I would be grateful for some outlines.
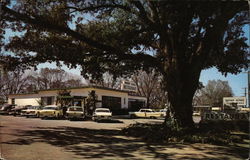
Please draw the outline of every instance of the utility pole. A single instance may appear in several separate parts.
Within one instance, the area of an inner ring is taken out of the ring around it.
[[[250,107],[250,71],[248,71],[248,107]]]
[[[243,94],[245,95],[243,96],[247,98],[247,88],[249,87],[245,87],[241,89],[244,89],[244,93]]]
[[[244,89],[244,95],[248,100],[248,105],[247,103],[246,107],[250,107],[250,66],[248,69],[249,71],[245,72],[242,73],[247,73],[248,75],[247,76],[248,82],[247,87],[241,88]],[[250,50],[249,51],[250,53]]]

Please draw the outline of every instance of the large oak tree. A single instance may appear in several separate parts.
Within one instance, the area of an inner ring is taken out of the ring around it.
[[[15,57],[9,56],[14,64],[22,66],[31,65],[47,61],[63,61],[72,68],[79,64],[82,68],[82,75],[98,80],[105,71],[117,76],[129,74],[136,70],[143,70],[154,69],[162,74],[165,84],[164,88],[168,93],[169,100],[171,104],[171,111],[179,127],[193,127],[192,112],[192,100],[198,84],[201,71],[211,67],[215,67],[224,74],[231,73],[235,74],[248,67],[247,60],[247,46],[242,27],[246,24],[248,5],[246,1],[178,1],[168,0],[164,1],[150,0],[141,1],[129,0],[99,0],[95,1],[85,0],[20,0],[1,4],[1,26],[23,33],[21,35],[11,38],[10,42],[5,44],[5,49],[15,53]]]

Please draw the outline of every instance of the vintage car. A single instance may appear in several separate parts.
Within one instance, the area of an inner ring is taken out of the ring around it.
[[[24,116],[28,117],[26,118],[33,117],[40,117],[40,111],[42,110],[42,106],[28,106],[27,109],[21,111],[21,115]]]
[[[39,113],[40,113],[39,116],[39,117],[43,119],[46,118],[56,118],[58,119],[62,117],[63,116],[63,112],[61,107],[54,105],[48,105],[44,107],[43,108]]]
[[[21,115],[22,111],[27,109],[28,106],[29,106],[31,105],[27,105],[25,106],[15,106],[14,109],[13,107],[9,113],[9,115],[15,115],[13,116]]]
[[[6,115],[7,114],[8,116],[9,112],[11,112],[11,111],[15,106],[16,105],[8,104],[4,104],[1,108],[0,110],[0,114],[5,114]]]
[[[111,119],[112,115],[112,111],[111,113],[110,110],[107,108],[96,108],[93,114],[92,119],[95,121],[104,120]]]
[[[194,111],[192,115],[195,116],[201,116],[201,113],[199,112]]]
[[[159,112],[161,113],[161,117],[166,117],[167,113],[167,110],[169,109],[165,108],[163,110],[162,108]]]
[[[68,108],[66,112],[66,115],[67,119],[71,120],[78,119],[83,119],[84,117],[83,108],[78,106],[72,106],[68,107]]]
[[[131,118],[151,118],[153,119],[162,117],[162,112],[155,112],[151,109],[141,109],[137,112],[129,112],[130,119]]]

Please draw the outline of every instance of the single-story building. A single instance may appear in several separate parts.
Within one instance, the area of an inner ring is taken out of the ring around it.
[[[66,90],[70,92],[70,96],[72,97],[73,101],[72,105],[80,105],[78,106],[84,105],[84,101],[88,96],[88,95],[91,91],[95,91],[95,92],[97,96],[98,103],[96,103],[96,107],[101,107],[110,108],[111,111],[117,111],[122,110],[135,111],[142,107],[146,106],[147,101],[146,97],[139,96],[134,94],[132,94],[128,91],[120,90],[97,86],[82,86],[84,87],[79,87],[60,89],[55,89],[39,90],[34,93],[12,94],[11,93],[8,97],[8,103],[22,106],[25,105],[40,105],[38,104],[49,105],[55,104],[57,103],[58,93],[60,91]]]

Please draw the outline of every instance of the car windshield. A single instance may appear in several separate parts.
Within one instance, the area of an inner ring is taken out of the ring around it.
[[[82,111],[82,108],[78,107],[71,107],[70,106],[69,111]]]
[[[141,112],[154,112],[151,110],[141,110]]]
[[[57,107],[44,107],[43,110],[57,110]]]
[[[96,110],[96,112],[111,112],[109,110],[105,109],[100,109]]]

